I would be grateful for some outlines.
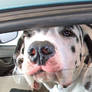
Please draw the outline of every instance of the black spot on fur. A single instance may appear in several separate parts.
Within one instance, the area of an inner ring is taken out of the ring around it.
[[[82,55],[80,52],[80,60],[81,62]]]
[[[76,59],[75,63],[75,67],[78,68],[77,61]]]
[[[91,86],[91,82],[90,81],[88,82],[84,85],[87,90],[89,90],[90,86]]]
[[[71,49],[74,54],[75,52],[75,47],[73,46],[71,46]]]
[[[92,41],[87,33],[84,37],[84,40],[88,48],[89,53],[92,57]]]
[[[89,62],[89,56],[86,56],[85,60],[84,61],[85,64],[88,64]]]
[[[77,63],[77,59],[75,62],[75,66]]]
[[[24,47],[22,50],[22,54],[24,54]]]
[[[76,40],[78,44],[79,40],[76,36]]]
[[[29,30],[31,29],[26,29],[24,32],[24,36],[29,37],[31,37],[33,35],[33,31]],[[29,31],[31,32],[28,32]]]
[[[20,58],[17,63],[17,65],[20,67],[18,68],[22,68],[23,58]]]

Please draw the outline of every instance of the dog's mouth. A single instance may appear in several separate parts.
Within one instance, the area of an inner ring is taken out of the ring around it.
[[[60,71],[52,73],[48,73],[43,70],[39,70],[39,71],[33,74],[33,77],[35,81],[39,83],[40,82],[47,84],[51,89],[54,85],[54,84],[58,84],[62,86],[63,88],[67,88],[71,83],[72,82],[65,82],[65,81],[62,76],[62,72]],[[50,82],[50,86],[49,84]],[[51,85],[51,83],[52,83],[52,84]]]

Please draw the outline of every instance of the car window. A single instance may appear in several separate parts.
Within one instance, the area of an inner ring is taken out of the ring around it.
[[[2,43],[6,43],[13,40],[17,37],[18,33],[19,32],[10,32],[8,33],[4,33],[0,34],[0,41],[1,45]]]

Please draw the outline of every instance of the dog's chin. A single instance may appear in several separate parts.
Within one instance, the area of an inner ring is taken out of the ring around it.
[[[52,82],[52,81],[56,82],[57,80],[56,75],[53,73],[48,73],[44,71],[40,71],[42,72],[38,72],[33,75],[33,77],[36,81],[41,82]]]
[[[61,71],[52,73],[48,73],[44,71],[40,70],[42,71],[39,71],[33,75],[34,80],[37,82],[45,83],[49,84],[52,83],[52,85],[54,84],[58,84],[65,88],[69,86],[72,82],[68,81],[70,82],[67,82],[63,79],[62,74],[62,72]],[[49,85],[48,84],[48,86],[49,86]],[[50,85],[50,86],[51,86],[51,85]]]

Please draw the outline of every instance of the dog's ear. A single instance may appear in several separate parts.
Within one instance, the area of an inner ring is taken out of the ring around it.
[[[30,34],[26,31],[25,30],[19,39],[15,50],[15,54],[18,55],[20,53],[24,54],[24,38],[30,36]]]
[[[20,53],[21,49],[22,48],[24,43],[24,39],[23,34],[19,39],[15,50],[15,54],[19,55],[18,54]]]
[[[24,43],[24,39],[25,37],[29,37],[30,36],[28,31],[25,30],[20,37],[17,43],[17,44],[13,57],[13,61],[14,61],[16,66],[21,69],[22,64],[24,60],[24,57],[23,59],[24,55],[24,47],[25,49]]]
[[[23,60],[24,48],[24,32],[19,39],[17,43],[17,45],[13,56],[13,60],[15,64],[16,69],[15,70],[14,68],[15,72],[17,72],[17,67],[20,68],[21,68],[22,62],[23,64]]]

